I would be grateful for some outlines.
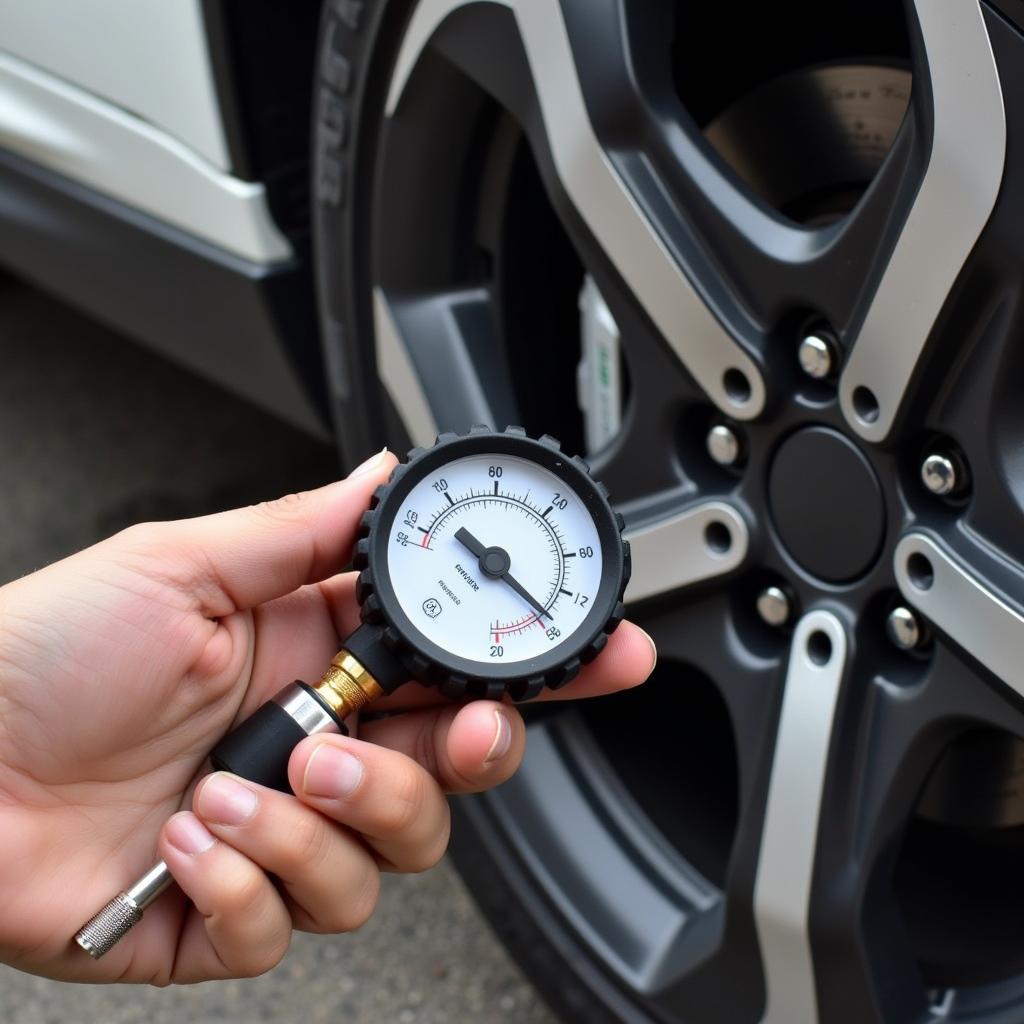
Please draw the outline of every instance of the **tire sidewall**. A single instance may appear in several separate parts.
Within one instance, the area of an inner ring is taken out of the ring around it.
[[[311,175],[313,270],[330,405],[343,464],[350,468],[387,443],[398,448],[408,442],[379,380],[373,343],[372,268],[369,264],[373,179],[390,69],[408,16],[415,4],[409,0],[323,0],[314,71]]]

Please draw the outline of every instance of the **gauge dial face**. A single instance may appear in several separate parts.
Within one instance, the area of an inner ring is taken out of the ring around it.
[[[597,527],[579,495],[564,480],[539,464],[510,455],[484,454],[459,458],[427,474],[410,489],[388,530],[387,569],[398,602],[411,623],[430,641],[452,654],[486,666],[523,662],[547,655],[571,637],[590,612],[601,584],[603,564]]]

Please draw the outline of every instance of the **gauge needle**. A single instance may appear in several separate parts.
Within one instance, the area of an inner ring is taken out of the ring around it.
[[[541,615],[553,620],[551,613],[523,587],[510,573],[511,560],[507,552],[503,548],[485,546],[465,528],[461,527],[455,534],[455,538],[477,557],[481,571],[490,578],[503,580],[507,585],[526,601]]]

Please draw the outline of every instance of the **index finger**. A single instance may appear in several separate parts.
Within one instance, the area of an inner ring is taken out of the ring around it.
[[[374,489],[385,482],[396,464],[394,456],[385,450],[359,467],[347,478],[317,489],[252,506],[186,520],[145,527],[147,532],[137,536],[137,551],[155,561],[164,578],[173,580],[183,591],[196,597],[208,617],[221,617],[238,610],[249,609],[339,572],[350,558],[359,521],[369,505]],[[130,530],[114,543],[131,544],[133,535]]]

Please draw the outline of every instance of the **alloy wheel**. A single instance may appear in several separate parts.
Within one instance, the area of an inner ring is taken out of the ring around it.
[[[583,1019],[701,1022],[1015,1021],[1024,1014],[1023,793],[1020,789],[1024,636],[1019,314],[1024,178],[1013,173],[1024,103],[1024,39],[1003,13],[977,0],[775,5],[761,13],[656,0],[425,0],[380,6],[353,23],[350,4],[325,9],[317,171],[321,300],[340,398],[340,440],[355,449],[402,430],[421,443],[439,430],[515,422],[584,449],[627,520],[634,554],[631,615],[655,636],[662,660],[647,688],[612,700],[533,713],[528,761],[514,781],[464,808],[470,882],[508,885],[559,964],[545,975],[520,938],[510,940],[558,1004]],[[378,374],[395,408],[390,425],[365,404]],[[361,144],[343,158],[329,145],[341,132],[336,102]]]

